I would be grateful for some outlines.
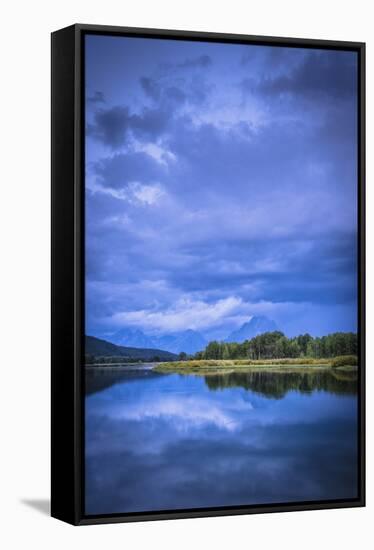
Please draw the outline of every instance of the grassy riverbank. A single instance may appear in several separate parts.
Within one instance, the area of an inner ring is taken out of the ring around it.
[[[312,358],[294,358],[255,360],[244,359],[230,360],[192,360],[169,362],[158,364],[154,369],[155,371],[165,373],[198,374],[215,374],[231,372],[275,371],[282,372],[335,369],[344,370],[356,370],[358,362],[356,356],[343,356],[341,357],[316,359]]]

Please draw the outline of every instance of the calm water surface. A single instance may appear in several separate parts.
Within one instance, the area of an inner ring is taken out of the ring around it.
[[[149,365],[114,370],[86,369],[86,514],[100,514],[288,502],[355,498],[357,489],[357,384],[351,374],[322,372],[314,374],[240,373],[202,377],[193,375],[159,374],[152,371]]]

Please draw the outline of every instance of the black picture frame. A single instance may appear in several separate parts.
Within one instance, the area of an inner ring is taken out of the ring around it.
[[[76,24],[52,33],[52,275],[51,434],[51,516],[74,525],[199,517],[351,507],[365,506],[365,44],[356,42],[252,36],[228,34]],[[172,510],[157,512],[94,516],[85,517],[83,508],[84,482],[84,413],[83,402],[84,378],[82,374],[84,335],[84,87],[84,36],[90,33],[99,34],[227,43],[237,43],[356,51],[359,57],[358,86],[358,125],[357,130],[358,150],[358,272],[359,399],[358,432],[359,458],[359,483],[357,499],[289,503],[221,508]]]

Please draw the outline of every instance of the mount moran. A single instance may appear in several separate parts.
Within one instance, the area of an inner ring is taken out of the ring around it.
[[[188,354],[193,354],[204,349],[209,342],[200,332],[190,329],[156,336],[147,334],[139,329],[128,327],[124,327],[109,337],[108,338],[111,342],[119,346],[125,346],[134,348],[153,349],[164,350],[173,353],[177,353],[184,352]],[[223,341],[241,343],[258,335],[267,332],[278,330],[276,323],[272,320],[264,316],[255,316],[245,323],[238,329],[232,332]]]

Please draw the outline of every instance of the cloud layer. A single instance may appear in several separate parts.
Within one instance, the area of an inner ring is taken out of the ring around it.
[[[87,332],[102,336],[120,325],[133,325],[157,332],[196,328],[210,337],[220,337],[258,312],[269,314],[289,335],[307,331],[314,334],[356,329],[356,216],[357,154],[356,131],[357,101],[356,93],[357,63],[355,52],[311,50],[192,42],[87,36],[86,51],[87,136],[86,141],[86,208]]]

